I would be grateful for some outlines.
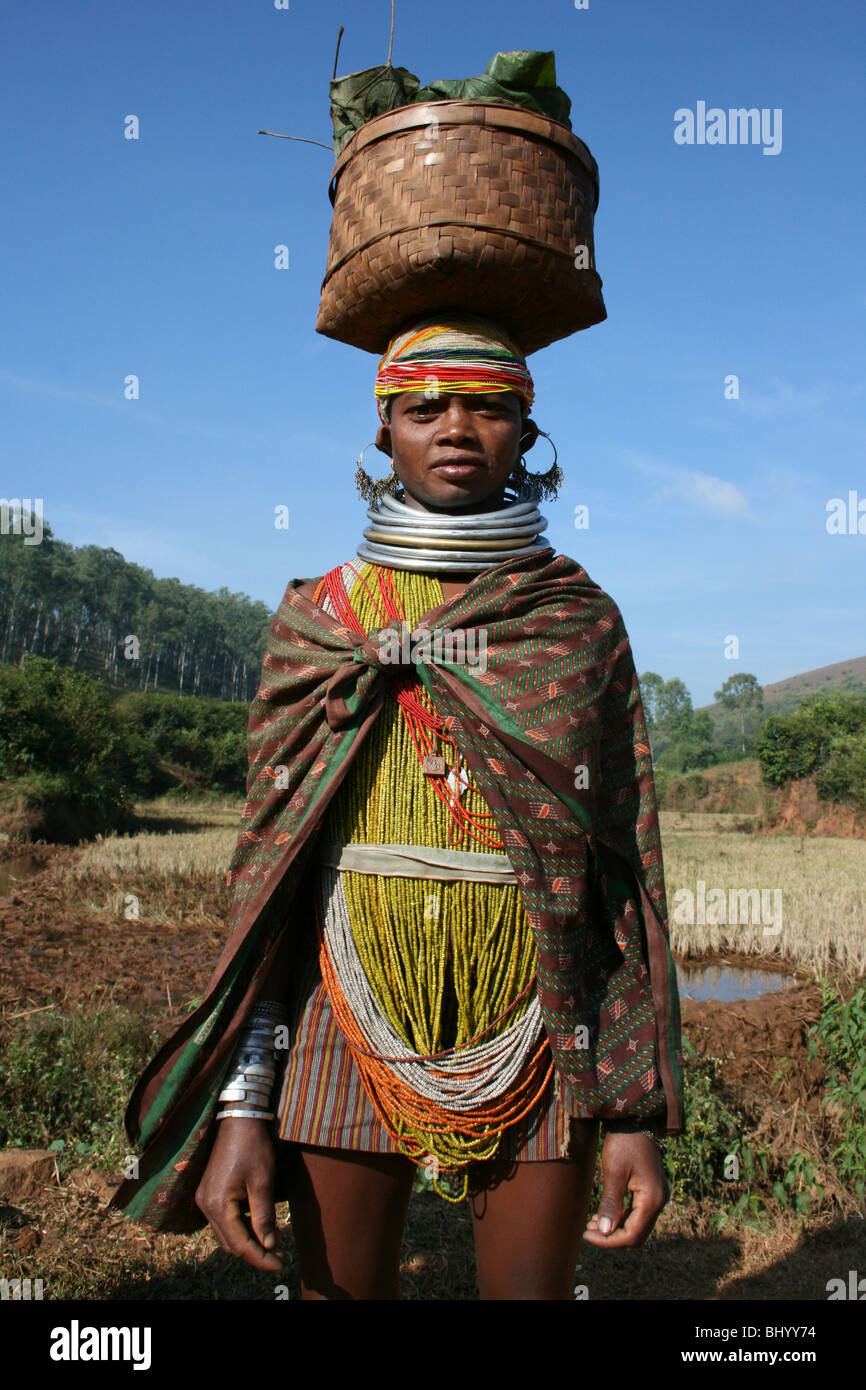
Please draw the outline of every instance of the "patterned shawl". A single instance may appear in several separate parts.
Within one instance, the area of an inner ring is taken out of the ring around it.
[[[486,799],[518,880],[537,946],[537,990],[558,1080],[578,1117],[612,1119],[665,1115],[669,1134],[682,1130],[682,1064],[676,975],[669,949],[660,839],[650,752],[630,644],[618,608],[575,561],[548,548],[485,570],[457,597],[428,612],[420,625],[430,631],[465,629],[470,650],[472,628],[486,632],[486,668],[434,660],[414,666]],[[325,811],[383,705],[385,681],[404,668],[383,658],[378,628],[363,639],[298,592],[297,579],[291,580],[270,629],[261,685],[250,710],[247,799],[230,871],[229,937],[201,1005],[164,1046],[135,1087],[125,1119],[131,1141],[143,1146],[137,1173],[118,1188],[113,1204],[156,1230],[191,1231],[206,1224],[193,1199],[214,1138],[218,1090],[237,1038],[271,963],[300,915],[313,878],[313,849]]]

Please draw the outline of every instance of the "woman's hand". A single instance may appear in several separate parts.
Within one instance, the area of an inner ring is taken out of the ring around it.
[[[273,1196],[276,1164],[273,1142],[263,1120],[233,1118],[221,1121],[208,1164],[195,1195],[196,1203],[207,1219],[222,1249],[236,1256],[262,1271],[279,1272],[283,1261],[276,1251],[277,1239]],[[250,1215],[249,1225],[242,1214],[248,1207]]]
[[[651,1139],[639,1133],[612,1133],[607,1133],[602,1150],[602,1169],[603,1189],[597,1212],[589,1221],[583,1238],[593,1245],[608,1249],[640,1246],[646,1241],[670,1195],[670,1191],[661,1154]],[[624,1199],[628,1191],[632,1194],[632,1204],[623,1223]]]

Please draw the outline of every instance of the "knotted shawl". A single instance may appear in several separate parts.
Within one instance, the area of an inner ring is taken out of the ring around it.
[[[486,671],[467,664],[417,660],[413,665],[477,781],[519,882],[538,952],[537,991],[558,1080],[578,1117],[610,1120],[664,1115],[668,1134],[682,1130],[682,1063],[676,975],[669,948],[660,838],[649,745],[630,644],[619,610],[576,561],[547,549],[484,570],[459,596],[426,613],[415,631],[466,630],[466,650],[477,651],[486,631]],[[202,1003],[161,1050],[136,1086],[125,1118],[131,1142],[143,1145],[137,1175],[120,1185],[113,1204],[157,1230],[190,1231],[206,1224],[193,1199],[214,1139],[218,1090],[240,1030],[311,883],[312,852],[325,811],[382,707],[387,680],[406,673],[378,628],[363,639],[297,591],[303,580],[293,579],[271,624],[261,684],[250,711],[247,798],[230,870],[229,936]]]

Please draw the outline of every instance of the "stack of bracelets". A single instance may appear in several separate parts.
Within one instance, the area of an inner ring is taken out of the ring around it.
[[[239,1102],[255,1107],[248,1109],[225,1109],[218,1112],[215,1119],[238,1118],[274,1120],[274,1112],[270,1109],[277,1072],[277,1047],[275,1041],[276,1028],[288,1024],[288,1015],[284,1006],[275,1001],[259,1000],[253,1008],[227,1071],[224,1087],[218,1097],[219,1102]]]

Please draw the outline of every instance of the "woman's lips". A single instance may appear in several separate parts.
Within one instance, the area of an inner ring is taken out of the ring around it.
[[[434,471],[443,473],[450,477],[462,477],[481,471],[483,466],[479,461],[466,459],[445,460],[432,466]]]

